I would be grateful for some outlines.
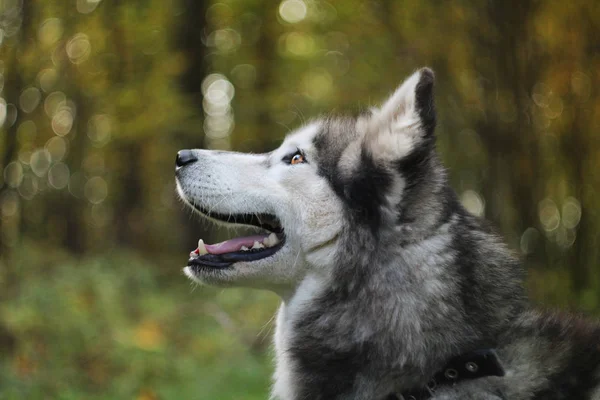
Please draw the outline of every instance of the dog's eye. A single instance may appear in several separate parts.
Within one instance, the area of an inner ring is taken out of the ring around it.
[[[298,150],[294,153],[292,153],[287,156],[283,158],[283,161],[291,165],[306,163],[306,159],[302,151]]]
[[[290,163],[291,165],[299,164],[305,162],[304,157],[301,153],[297,153],[291,158]]]

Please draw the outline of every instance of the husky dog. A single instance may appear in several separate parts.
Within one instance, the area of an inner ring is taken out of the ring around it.
[[[435,150],[434,73],[425,67],[408,78],[382,106],[356,117],[333,116],[317,120],[288,135],[279,148],[265,155],[203,150],[183,150],[178,153],[176,175],[178,193],[189,206],[212,221],[257,227],[257,234],[210,245],[200,240],[183,271],[194,281],[219,287],[242,286],[272,290],[281,297],[275,340],[277,362],[272,398],[282,400],[357,399],[600,399],[600,327],[577,318],[533,311],[527,305],[521,264],[496,235],[461,206]]]

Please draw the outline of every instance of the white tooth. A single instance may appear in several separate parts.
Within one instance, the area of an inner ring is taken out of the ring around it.
[[[248,247],[244,246],[243,246],[239,249],[242,251],[248,251],[249,250]]]
[[[252,249],[259,249],[260,247],[260,245],[258,241],[255,241],[252,247]]]
[[[202,239],[199,239],[198,244],[198,249],[199,255],[203,255],[208,253],[208,252]]]
[[[260,249],[264,249],[265,247],[266,246],[262,243],[259,243],[259,247]]]
[[[276,234],[275,233],[271,233],[268,238],[270,245],[268,246],[272,247],[278,244],[279,242],[279,240]]]
[[[266,238],[262,242],[265,247],[270,247],[272,246],[270,238],[270,236]]]

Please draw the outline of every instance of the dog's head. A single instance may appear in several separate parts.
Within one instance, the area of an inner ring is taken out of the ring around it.
[[[444,174],[435,157],[433,85],[435,77],[430,69],[421,69],[408,78],[383,105],[357,117],[332,117],[317,120],[288,135],[279,148],[267,154],[254,154],[201,150],[185,150],[178,153],[176,173],[177,189],[182,199],[202,215],[225,224],[253,225],[258,231],[256,235],[232,239],[214,246],[199,242],[199,247],[191,253],[185,272],[191,279],[208,284],[262,287],[278,291],[292,288],[309,273],[330,275],[333,268],[357,259],[368,261],[374,252],[384,252],[383,246],[391,240],[412,240],[424,233],[425,228],[439,216],[437,204],[432,200],[443,185]]]

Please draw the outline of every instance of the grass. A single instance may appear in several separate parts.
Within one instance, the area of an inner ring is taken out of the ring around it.
[[[19,272],[18,287],[12,289],[10,298],[4,296],[0,308],[0,354],[0,399],[133,399],[144,400],[167,399],[266,399],[270,384],[271,366],[269,322],[276,308],[276,296],[264,292],[238,289],[218,290],[192,286],[176,268],[166,270],[135,255],[117,253],[78,261],[62,259],[55,264],[41,263],[37,254],[29,250],[15,253],[28,255],[13,261]]]

